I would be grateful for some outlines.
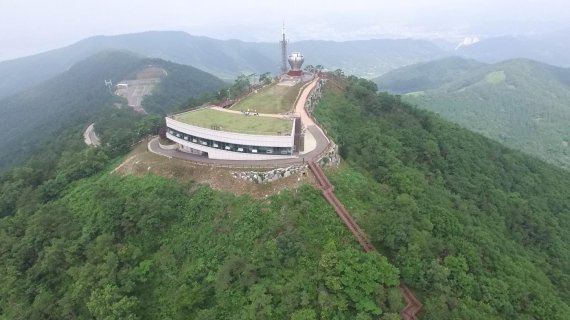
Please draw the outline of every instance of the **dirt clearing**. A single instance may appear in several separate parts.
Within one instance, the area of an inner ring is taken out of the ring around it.
[[[184,181],[192,181],[202,184],[206,184],[215,189],[229,192],[240,195],[243,194],[249,194],[256,198],[263,198],[269,195],[277,193],[282,190],[287,189],[291,190],[299,188],[303,184],[307,184],[316,185],[314,178],[308,171],[296,173],[288,177],[270,183],[260,184],[245,181],[232,176],[232,172],[253,171],[268,171],[272,168],[254,169],[256,168],[229,168],[200,165],[173,158],[171,159],[148,152],[146,141],[136,146],[135,149],[128,154],[125,161],[118,166],[113,172],[113,174],[142,176],[151,174]]]

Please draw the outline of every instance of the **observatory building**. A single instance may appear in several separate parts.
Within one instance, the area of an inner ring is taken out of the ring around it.
[[[213,106],[166,116],[166,138],[174,142],[177,150],[188,153],[204,156],[212,159],[235,160],[266,160],[294,158],[305,152],[304,131],[301,121],[300,114],[295,113],[295,104],[305,83],[314,79],[314,75],[301,70],[305,58],[300,52],[294,52],[287,56],[287,46],[288,42],[283,31],[283,39],[281,43],[281,74],[278,81],[261,87],[251,88],[249,94],[237,98],[235,104],[217,104],[225,107]]]
[[[173,115],[166,117],[167,131],[166,135],[169,140],[177,143],[179,151],[205,156],[212,159],[245,160],[262,160],[291,158],[295,149],[295,134],[297,121],[292,117],[279,117],[259,116],[237,112],[228,112],[213,108],[205,108],[199,109]]]

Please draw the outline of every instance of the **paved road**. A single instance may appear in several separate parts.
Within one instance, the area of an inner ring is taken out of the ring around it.
[[[98,137],[96,135],[94,128],[94,122],[87,127],[87,128],[84,133],[84,140],[87,145],[92,146],[98,146],[100,145],[100,141]]]
[[[326,152],[330,145],[330,141],[321,129],[313,121],[304,108],[306,100],[310,92],[315,87],[317,79],[306,86],[298,100],[295,107],[296,113],[301,114],[301,118],[308,131],[312,134],[316,142],[316,148],[313,150],[293,158],[287,159],[261,160],[230,160],[210,159],[206,157],[182,152],[177,150],[168,150],[160,148],[158,141],[158,137],[152,139],[148,144],[149,151],[163,156],[181,159],[189,161],[215,165],[235,166],[236,167],[243,166],[247,167],[251,166],[262,167],[276,167],[302,163],[315,160],[325,152]]]

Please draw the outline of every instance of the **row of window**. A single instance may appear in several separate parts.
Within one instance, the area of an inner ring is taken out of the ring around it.
[[[291,155],[292,153],[291,148],[277,147],[272,147],[250,146],[246,145],[234,144],[224,142],[220,142],[208,139],[201,138],[186,134],[170,128],[168,128],[168,133],[176,137],[192,143],[200,145],[219,149],[228,151],[246,153],[272,154],[281,155]]]

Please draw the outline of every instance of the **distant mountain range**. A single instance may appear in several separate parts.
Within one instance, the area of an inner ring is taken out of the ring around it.
[[[269,72],[277,73],[280,65],[280,50],[277,39],[274,43],[247,42],[236,40],[222,40],[190,35],[184,32],[172,31],[152,31],[142,33],[91,37],[66,47],[22,58],[0,62],[0,98],[31,87],[64,71],[77,62],[99,52],[107,50],[127,50],[146,57],[157,58],[181,64],[189,65],[224,79],[232,79],[243,73],[247,74]],[[441,42],[409,39],[379,39],[339,42],[318,40],[291,42],[289,46],[289,52],[298,51],[303,53],[306,60],[305,65],[322,65],[330,70],[341,69],[346,73],[369,78],[374,78],[394,69],[415,63],[429,61],[455,55],[490,63],[516,58],[526,58],[561,66],[570,66],[570,36],[563,32],[538,38],[524,37],[503,37],[484,39],[478,42],[474,41],[475,37],[459,46],[441,45]]]
[[[70,46],[23,58],[0,62],[0,98],[14,93],[48,79],[66,70],[75,63],[92,55],[105,50],[127,50],[148,57],[156,58],[192,66],[225,79],[234,78],[243,73],[278,72],[280,65],[280,49],[276,39],[276,43],[259,43],[230,40],[225,41],[195,36],[182,32],[159,31],[113,36],[97,36],[80,41]],[[322,41],[310,41],[292,42],[289,46],[290,51],[301,51],[305,57],[305,64],[321,65],[333,70],[339,68],[350,74],[356,74],[372,78],[398,67],[443,56],[445,51],[429,41],[416,40],[369,40],[344,42]]]
[[[566,168],[570,168],[570,88],[570,69],[561,68],[525,59],[517,59],[489,65],[458,58],[447,58],[441,60],[410,66],[392,71],[375,80],[380,89],[404,94],[403,99],[420,107],[439,113],[441,116],[505,144]]]
[[[478,60],[482,62],[493,63],[515,58],[524,58],[564,67],[570,66],[570,33],[562,33],[539,37],[521,37],[507,36],[487,39],[470,45],[459,47],[456,53],[461,56]]]
[[[66,71],[55,77],[14,95],[0,99],[0,131],[2,135],[0,142],[0,168],[14,163],[32,152],[59,130],[84,124],[105,106],[122,101],[117,97],[113,96],[104,85],[103,79],[110,79],[115,83],[133,76],[138,71],[150,64],[164,68],[170,74],[155,88],[161,100],[161,108],[153,107],[151,111],[170,111],[191,97],[218,90],[225,85],[223,81],[209,74],[188,66],[175,64],[158,59],[149,59],[126,52],[106,51],[97,54],[75,64]]]

